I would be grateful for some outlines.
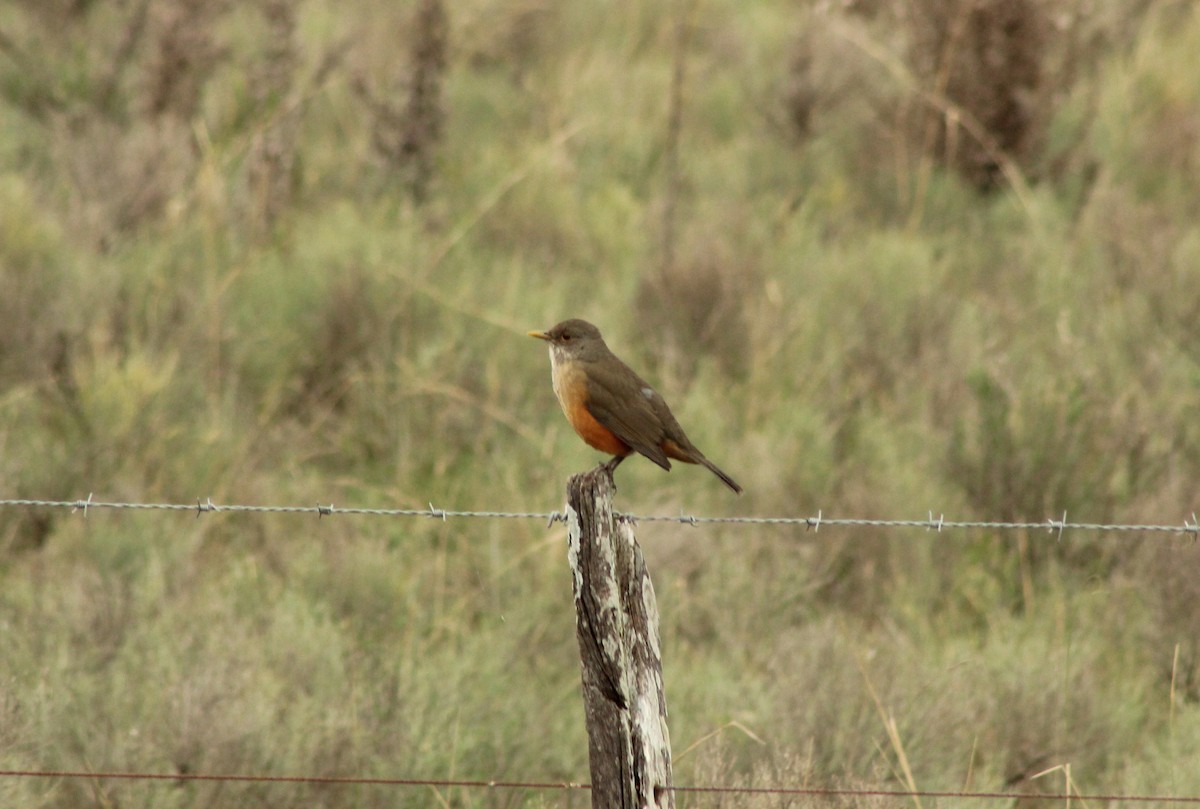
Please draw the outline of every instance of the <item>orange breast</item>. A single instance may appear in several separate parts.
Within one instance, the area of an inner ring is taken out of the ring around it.
[[[554,390],[564,412],[575,431],[586,443],[596,449],[609,454],[623,456],[628,455],[633,449],[592,416],[586,407],[587,383],[583,372],[576,363],[562,361],[552,353],[552,362]]]
[[[631,448],[611,431],[594,418],[587,410],[581,396],[569,408],[564,405],[564,410],[570,422],[577,433],[587,444],[600,451],[613,455],[625,456],[631,452]]]

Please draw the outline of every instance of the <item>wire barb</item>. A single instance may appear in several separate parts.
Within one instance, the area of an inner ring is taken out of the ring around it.
[[[72,509],[72,513],[78,510],[82,510],[85,520],[88,515],[88,509],[92,502],[93,495],[90,491],[86,501],[76,501],[76,505]]]
[[[1061,542],[1066,522],[1067,512],[1064,510],[1061,520],[1057,521],[1052,519],[1048,520],[1048,529],[1052,534],[1057,529],[1057,536],[1056,541]]]

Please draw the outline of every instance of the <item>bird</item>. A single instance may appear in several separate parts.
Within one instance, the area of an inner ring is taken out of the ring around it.
[[[529,331],[528,335],[545,341],[549,344],[553,389],[564,413],[577,434],[591,447],[613,456],[604,466],[610,475],[626,457],[637,452],[669,472],[672,460],[704,466],[738,495],[744,491],[740,485],[705,456],[689,439],[661,395],[610,350],[597,327],[582,319],[568,319],[545,331]]]

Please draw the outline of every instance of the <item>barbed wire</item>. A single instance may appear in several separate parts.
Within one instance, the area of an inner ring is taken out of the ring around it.
[[[817,532],[823,527],[859,527],[916,528],[938,532],[956,529],[1045,531],[1056,534],[1060,540],[1065,530],[1116,533],[1152,533],[1200,537],[1200,525],[1195,512],[1180,524],[1134,524],[1087,522],[1069,522],[1065,510],[1059,519],[1052,518],[1040,521],[954,520],[930,512],[926,519],[826,518],[820,509],[815,516],[801,517],[664,515],[639,515],[616,512],[617,517],[634,522],[672,522],[696,526],[704,524],[729,524],[801,526]],[[69,501],[40,499],[0,499],[0,508],[43,508],[66,509],[86,515],[92,509],[147,510],[194,512],[197,516],[210,513],[249,513],[312,514],[319,516],[352,515],[394,517],[422,517],[444,520],[463,518],[545,520],[548,526],[568,520],[565,512],[496,511],[452,510],[437,508],[431,502],[426,509],[338,507],[333,504],[306,506],[229,504],[217,504],[209,498],[191,503],[160,503],[97,501],[90,493],[87,499]]]
[[[0,770],[0,778],[58,778],[65,779],[273,783],[328,785],[362,785],[404,787],[476,788],[526,790],[591,790],[591,784],[583,782],[521,781],[296,775],[112,772],[97,772],[58,770]],[[674,785],[668,788],[677,793],[801,795],[826,798],[843,797],[942,798],[950,799],[1048,801],[1078,801],[1181,804],[1200,804],[1200,796],[1047,792],[1041,793],[1002,791],[914,790],[873,788],[707,785]]]

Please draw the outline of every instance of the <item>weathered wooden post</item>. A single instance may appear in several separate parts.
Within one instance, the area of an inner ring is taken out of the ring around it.
[[[653,589],[631,522],[614,518],[611,501],[615,490],[610,471],[602,467],[571,478],[568,484],[567,521],[581,667],[594,809],[674,809],[670,747],[659,643],[658,611]]]

